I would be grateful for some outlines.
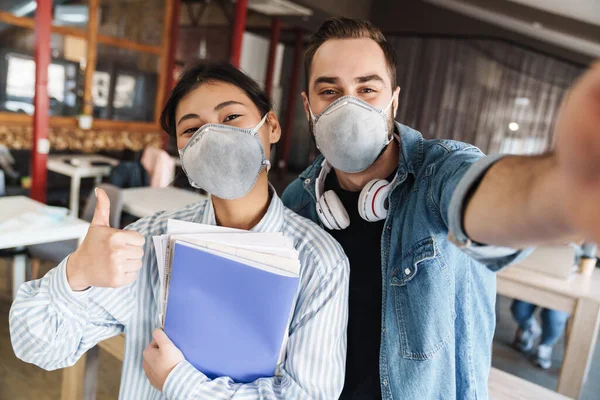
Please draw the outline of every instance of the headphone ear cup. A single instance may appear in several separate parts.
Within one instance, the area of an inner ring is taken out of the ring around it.
[[[387,180],[381,179],[376,179],[367,183],[367,184],[363,189],[359,197],[358,206],[359,215],[365,220],[370,222],[374,222],[386,219],[388,210],[388,200],[387,200],[390,189],[390,184]]]
[[[334,191],[331,190],[324,193],[318,201],[317,204],[317,211],[320,219],[323,223],[325,227],[331,230],[342,230],[346,228],[350,225],[350,220],[347,212],[341,201]]]
[[[350,224],[350,219],[346,209],[339,198],[335,192],[330,190],[324,193],[324,197],[328,204],[332,215],[338,226],[340,230],[346,229]]]

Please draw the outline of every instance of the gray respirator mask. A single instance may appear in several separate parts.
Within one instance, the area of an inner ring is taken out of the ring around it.
[[[255,128],[246,129],[220,124],[207,124],[200,128],[189,140],[185,147],[179,151],[182,167],[192,187],[203,189],[216,197],[229,200],[238,199],[246,195],[253,187],[263,169],[270,169],[270,163],[266,156],[258,134],[259,130],[265,122],[267,115],[265,115],[259,124]]]
[[[344,96],[331,103],[323,112],[315,116],[309,106],[309,110],[312,118],[312,125],[317,147],[331,166],[338,170],[348,173],[355,173],[364,171],[373,164],[381,153],[393,138],[393,132],[389,132],[388,117],[388,112],[393,102],[393,97],[385,108],[380,109],[354,96]]]

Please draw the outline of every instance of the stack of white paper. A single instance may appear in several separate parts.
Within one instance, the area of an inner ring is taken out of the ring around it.
[[[231,256],[236,256],[259,264],[258,268],[277,268],[297,276],[299,272],[299,255],[291,238],[285,236],[280,232],[258,233],[236,229],[169,219],[167,226],[167,234],[153,237],[159,274],[160,288],[160,297],[161,323],[164,323],[164,318],[168,293],[168,289],[170,270],[170,249],[175,241],[196,245],[201,248],[215,250]]]
[[[236,373],[241,381],[266,376],[274,353],[263,352],[265,359],[261,367],[240,365],[247,361],[243,359],[220,365],[223,358],[232,358],[231,354],[215,352],[208,355],[205,349],[196,359],[190,360],[198,350],[198,336],[221,343],[214,343],[216,349],[230,349],[234,343],[280,348],[277,366],[284,360],[288,329],[282,332],[283,325],[271,326],[271,322],[277,320],[290,323],[300,272],[299,256],[292,239],[279,232],[261,233],[173,220],[169,220],[166,234],[153,237],[160,282],[159,306],[161,323],[166,332],[170,328],[181,346],[189,348],[188,354],[182,349],[187,360],[207,375],[231,372],[232,378]],[[240,332],[226,341],[221,337],[232,329]],[[211,328],[220,334],[219,341],[213,338]],[[237,291],[230,291],[232,286],[240,285],[239,296]],[[173,288],[172,301],[169,307],[169,290]],[[173,270],[180,274],[171,280]],[[209,286],[209,281],[217,276],[217,280]],[[277,314],[269,318],[269,309]],[[189,315],[189,309],[200,310]],[[235,365],[234,370],[229,371],[230,365]],[[232,274],[234,268],[242,268]],[[252,333],[243,331],[252,328]],[[184,337],[177,337],[180,332]]]

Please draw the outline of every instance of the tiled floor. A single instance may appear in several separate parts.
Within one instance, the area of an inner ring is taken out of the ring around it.
[[[6,294],[0,301],[0,400],[47,400],[60,398],[61,371],[48,372],[29,364],[24,363],[17,359],[12,350],[9,334],[8,317],[10,302]],[[497,328],[493,351],[493,366],[554,390],[557,384],[558,372],[563,355],[564,344],[562,340],[557,344],[554,354],[554,365],[548,372],[533,367],[525,357],[510,347],[516,326],[512,320],[509,313],[510,300],[499,296],[497,306]],[[101,351],[97,400],[117,399],[120,379],[120,363],[110,356]],[[600,342],[598,342],[588,379],[581,400],[600,400]],[[6,275],[7,267],[5,261],[0,259],[0,292],[6,292]],[[50,266],[46,266],[42,272],[46,271]]]

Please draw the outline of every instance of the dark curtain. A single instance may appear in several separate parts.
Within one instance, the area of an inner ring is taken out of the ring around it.
[[[451,139],[471,143],[488,153],[534,154],[546,151],[552,147],[554,123],[560,103],[568,88],[582,72],[584,67],[571,64],[506,42],[492,40],[402,37],[387,36],[396,51],[398,61],[397,82],[401,89],[397,120],[418,130],[427,138]]]

